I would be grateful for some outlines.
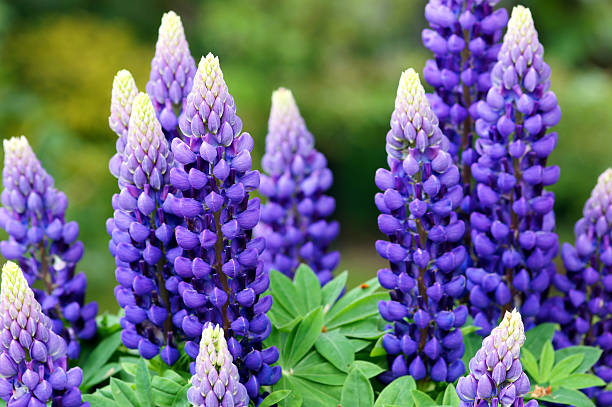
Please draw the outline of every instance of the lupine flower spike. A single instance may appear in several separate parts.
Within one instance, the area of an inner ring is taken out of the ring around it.
[[[600,177],[584,207],[583,216],[575,225],[576,242],[574,247],[568,243],[563,244],[561,255],[566,269],[566,274],[556,274],[554,281],[555,286],[564,295],[551,298],[544,307],[547,312],[544,319],[560,323],[561,331],[556,331],[554,340],[556,348],[577,345],[599,346],[604,352],[594,367],[594,373],[607,383],[612,382],[612,248],[610,240],[612,233],[612,169],[607,169]],[[604,406],[612,405],[612,391],[599,390],[596,395],[599,405]]]
[[[466,278],[459,272],[466,257],[466,250],[460,243],[466,228],[455,212],[463,196],[459,172],[447,150],[448,144],[438,126],[438,121],[430,106],[416,72],[410,68],[401,76],[387,140],[388,163],[391,170],[378,169],[374,182],[383,192],[375,194],[375,202],[382,214],[378,218],[379,228],[389,239],[376,241],[377,252],[390,263],[390,268],[378,270],[378,277],[382,286],[390,290],[391,300],[378,303],[382,318],[392,323],[390,332],[383,337],[383,344],[390,358],[391,371],[385,375],[387,380],[409,374],[419,381],[429,375],[433,380],[451,382],[464,373],[465,368],[461,359],[465,349],[459,328],[466,322],[467,310],[465,306],[454,307],[454,300],[464,295]]]
[[[149,359],[160,353],[163,361],[171,366],[178,358],[176,339],[180,325],[173,327],[171,317],[182,306],[177,296],[171,296],[165,286],[165,282],[173,274],[171,260],[177,253],[173,232],[173,226],[168,223],[167,215],[161,210],[169,191],[169,169],[173,164],[173,157],[148,95],[140,92],[134,100],[120,174],[122,189],[113,199],[114,217],[107,222],[107,231],[112,237],[109,247],[116,260],[116,278],[119,284],[114,291],[120,306],[125,309],[125,316],[122,320],[122,339],[125,346],[131,349],[138,349],[143,357]]]
[[[25,406],[44,407],[50,402],[52,406],[74,407],[83,405],[79,388],[83,373],[79,367],[67,370],[66,343],[62,337],[52,331],[52,322],[43,312],[18,265],[12,262],[7,262],[2,269],[2,278],[0,290],[0,313],[2,320],[0,327],[0,398],[6,402],[9,407]]]
[[[195,373],[191,380],[192,387],[188,390],[187,397],[190,403],[196,407],[215,407],[222,406],[249,407],[249,398],[244,386],[239,380],[238,370],[228,349],[223,329],[208,322],[202,333],[199,348],[199,353],[196,359]]]
[[[282,88],[273,93],[268,132],[266,139],[266,152],[262,160],[262,166],[266,174],[261,177],[260,193],[268,198],[268,202],[262,209],[262,217],[255,234],[266,238],[266,249],[262,255],[266,270],[274,269],[292,277],[301,261],[308,264],[318,276],[322,285],[332,279],[332,273],[341,258],[337,251],[328,251],[328,246],[339,233],[339,222],[326,220],[335,209],[335,200],[324,193],[331,187],[333,177],[324,155],[314,148],[314,138],[307,129],[290,90]]]
[[[201,59],[180,125],[186,141],[176,138],[172,139],[172,151],[178,165],[170,171],[170,180],[178,192],[166,200],[164,209],[184,219],[184,224],[176,227],[174,236],[183,253],[174,259],[174,266],[177,276],[165,283],[169,291],[180,295],[186,307],[172,317],[175,323],[181,325],[187,338],[185,350],[195,360],[199,351],[198,343],[204,322],[212,322],[222,326],[227,338],[228,346],[251,399],[258,403],[260,385],[271,385],[280,379],[280,366],[270,367],[280,356],[275,348],[263,349],[262,343],[270,334],[271,324],[266,314],[272,303],[272,296],[262,296],[269,286],[269,277],[259,257],[265,246],[265,238],[252,238],[252,230],[260,218],[260,202],[258,198],[249,199],[249,195],[259,184],[259,172],[251,169],[252,136],[242,132],[242,121],[236,114],[236,106],[224,80],[218,58],[209,54]]]
[[[530,383],[528,377],[523,371],[520,359],[520,349],[525,341],[524,327],[520,314],[515,310],[506,313],[502,321],[483,341],[482,347],[476,354],[469,364],[470,374],[459,379],[457,386],[457,393],[461,401],[461,407],[484,407],[488,406],[523,407],[523,397],[530,391]],[[535,399],[526,403],[526,407],[537,407],[538,403]]]
[[[41,280],[43,288],[34,290],[37,299],[42,306],[44,312],[51,318],[54,331],[62,336],[68,344],[68,356],[74,359],[78,358],[80,350],[79,339],[90,339],[95,336],[97,329],[95,319],[98,307],[96,302],[85,304],[85,294],[87,281],[84,273],[75,274],[76,267],[83,254],[83,243],[77,240],[79,229],[77,222],[65,222],[65,212],[68,202],[64,193],[55,189],[53,180],[42,167],[24,136],[4,140],[5,159],[3,173],[4,189],[1,196],[3,206],[0,210],[0,225],[9,235],[8,240],[0,242],[0,250],[6,259],[14,260],[20,264],[29,283]]]
[[[553,259],[558,252],[558,238],[555,232],[554,194],[543,188],[556,183],[560,174],[559,166],[547,166],[547,158],[556,146],[557,134],[547,130],[559,122],[561,114],[554,92],[550,91],[550,68],[543,60],[543,47],[539,42],[530,11],[519,5],[513,10],[499,55],[491,74],[492,84],[485,101],[480,101],[477,106],[479,118],[475,123],[479,136],[476,147],[480,157],[471,167],[473,176],[477,183],[476,191],[478,207],[471,215],[471,237],[477,259],[475,267],[467,270],[471,309],[481,334],[487,334],[504,311],[516,306],[527,319],[526,323],[533,324],[534,317],[540,312],[540,303],[547,293],[551,280],[556,272]]]
[[[191,90],[196,69],[195,61],[191,55],[180,17],[172,10],[163,15],[159,31],[159,35],[156,47],[156,52],[151,64],[150,79],[146,86],[146,90],[152,101],[159,120],[168,140],[178,136],[177,128],[178,120],[177,115],[181,114],[187,96]]]
[[[117,134],[118,138],[116,142],[116,154],[109,160],[109,169],[112,175],[119,179],[124,150],[127,142],[128,126],[134,100],[138,92],[133,76],[129,71],[124,69],[119,71],[114,78],[112,89],[110,110],[109,123],[109,127]]]

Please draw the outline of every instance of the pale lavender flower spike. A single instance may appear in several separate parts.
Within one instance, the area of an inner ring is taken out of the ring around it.
[[[506,313],[500,324],[483,341],[482,347],[471,360],[469,364],[470,374],[459,379],[457,386],[457,393],[461,401],[460,407],[483,407],[488,406],[519,407],[523,406],[523,399],[530,389],[530,383],[528,377],[523,371],[520,359],[520,349],[525,341],[524,327],[520,313],[515,310]],[[531,400],[525,406],[530,407],[537,407],[539,403],[535,400]]]
[[[82,379],[82,370],[78,367],[68,370],[66,355],[67,348],[64,339],[52,331],[52,322],[43,312],[17,263],[7,262],[2,269],[2,281],[0,291],[0,315],[3,322],[0,326],[0,398],[6,402],[8,407],[19,406],[44,407],[49,402],[54,406],[74,407],[83,405],[79,389]]]
[[[192,405],[198,407],[216,407],[220,406],[227,407],[247,407],[249,403],[249,398],[244,385],[240,383],[238,369],[233,363],[233,359],[228,349],[223,330],[220,326],[209,323],[203,330],[200,345],[200,350],[196,360],[195,373],[191,380],[192,387],[188,390],[187,397]]]
[[[196,69],[196,64],[190,53],[181,19],[175,12],[169,11],[163,15],[159,31],[159,35],[156,47],[156,52],[151,64],[150,79],[146,86],[146,90],[152,101],[162,127],[169,140],[178,135],[177,130],[178,119],[176,111],[181,111],[187,96],[191,90]]]

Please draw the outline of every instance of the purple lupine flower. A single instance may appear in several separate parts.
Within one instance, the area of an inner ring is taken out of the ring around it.
[[[191,380],[191,386],[187,394],[188,401],[195,407],[213,407],[224,406],[249,407],[249,397],[244,386],[239,380],[238,370],[228,349],[223,329],[208,322],[202,333],[199,348],[199,353],[196,359],[195,373]]]
[[[530,325],[540,310],[540,303],[547,294],[550,281],[556,272],[553,260],[558,251],[558,238],[555,232],[554,193],[543,189],[559,180],[560,167],[547,165],[547,158],[556,146],[557,135],[547,131],[560,120],[561,112],[554,93],[550,89],[550,68],[543,60],[543,47],[539,42],[530,11],[519,5],[513,9],[498,60],[491,74],[492,84],[485,101],[480,101],[477,107],[479,118],[475,123],[479,136],[476,147],[480,157],[471,167],[476,184],[478,207],[471,215],[471,237],[476,257],[475,267],[467,270],[471,309],[481,334],[488,334],[504,310],[517,306]]]
[[[416,72],[410,68],[401,76],[387,140],[388,163],[391,170],[379,169],[374,180],[382,192],[375,195],[375,202],[382,214],[378,218],[379,228],[389,239],[376,241],[377,252],[390,263],[390,268],[378,270],[378,277],[382,286],[390,290],[391,301],[381,301],[378,306],[382,317],[393,324],[383,338],[383,345],[389,356],[391,369],[386,375],[386,380],[409,374],[419,381],[428,375],[435,381],[452,382],[464,373],[465,367],[461,359],[465,349],[460,328],[466,321],[467,309],[464,305],[454,308],[454,300],[464,295],[466,280],[461,271],[467,252],[460,242],[466,229],[456,212],[463,196],[459,172],[446,148],[448,143],[438,126],[438,121],[430,106]]]
[[[180,326],[172,325],[172,317],[182,306],[179,297],[170,294],[166,288],[166,282],[173,274],[172,262],[177,251],[173,233],[174,225],[162,208],[170,190],[169,179],[169,168],[173,166],[173,157],[152,104],[147,94],[141,92],[134,98],[120,174],[122,189],[113,199],[114,217],[107,222],[107,229],[112,238],[109,247],[116,260],[116,278],[119,284],[115,289],[115,295],[119,304],[125,311],[125,316],[122,320],[122,341],[127,348],[137,349],[144,358],[149,359],[159,354],[164,362],[171,365],[179,358],[175,336],[180,335]]]
[[[471,360],[469,364],[470,372],[468,376],[461,377],[457,384],[457,393],[461,401],[459,406],[464,407],[488,406],[523,407],[523,397],[530,391],[530,383],[528,377],[523,371],[520,359],[520,349],[525,341],[524,326],[519,313],[515,310],[511,312],[506,311],[503,320],[483,341],[482,346]],[[529,407],[538,407],[538,400],[531,400],[525,405]]]
[[[508,20],[507,10],[503,9],[494,10],[494,6],[499,0],[456,1],[430,0],[425,8],[425,16],[431,27],[422,31],[422,42],[436,57],[427,61],[424,71],[424,79],[434,87],[434,94],[427,94],[433,110],[439,120],[439,127],[450,140],[449,153],[463,165],[464,179],[469,180],[469,167],[475,159],[473,148],[474,122],[478,117],[476,103],[484,98],[491,85],[490,71],[497,59],[497,55],[501,46],[502,31]]]
[[[65,222],[65,212],[68,202],[64,193],[55,189],[53,180],[42,167],[24,136],[4,140],[5,159],[3,173],[4,189],[1,196],[3,206],[0,210],[0,225],[9,235],[8,240],[0,242],[0,250],[5,259],[14,260],[20,264],[29,283],[41,281],[43,288],[34,290],[37,299],[42,306],[43,310],[51,319],[54,331],[62,336],[68,344],[68,356],[72,359],[78,358],[80,351],[79,339],[87,340],[93,338],[97,332],[96,317],[98,307],[96,302],[85,303],[85,296],[87,281],[84,273],[75,274],[76,265],[83,255],[83,243],[77,240],[79,229],[77,222]]]
[[[609,241],[612,234],[612,169],[607,169],[600,177],[584,207],[583,216],[575,225],[576,242],[574,246],[568,243],[563,244],[561,254],[566,270],[566,274],[556,274],[553,281],[555,286],[563,295],[550,298],[545,305],[546,314],[543,319],[560,323],[561,329],[555,333],[554,344],[557,349],[572,345],[580,345],[599,346],[604,352],[594,367],[594,372],[607,383],[612,382],[612,246]],[[598,404],[604,406],[612,405],[612,391],[593,390],[595,394],[588,395],[597,397]]]
[[[281,371],[279,366],[270,367],[279,358],[276,348],[263,349],[262,343],[270,334],[271,324],[266,314],[272,303],[271,296],[262,296],[269,286],[269,275],[259,257],[265,246],[264,238],[252,238],[252,230],[260,218],[260,202],[258,198],[249,199],[249,194],[259,186],[259,172],[251,169],[252,136],[242,132],[242,121],[236,114],[234,99],[229,93],[217,57],[209,54],[201,59],[191,92],[188,97],[180,127],[185,136],[185,142],[178,138],[172,139],[172,151],[178,165],[170,171],[170,180],[178,192],[166,201],[164,209],[184,219],[184,224],[175,228],[175,236],[182,253],[173,260],[177,276],[168,280],[166,285],[171,292],[180,294],[186,308],[173,316],[174,322],[181,325],[187,339],[185,350],[195,360],[199,350],[198,343],[205,321],[221,325],[226,335],[229,349],[239,370],[241,381],[245,386],[251,399],[258,402],[260,385],[270,385],[279,380]]]
[[[120,178],[120,172],[123,159],[123,154],[127,141],[128,126],[134,100],[138,92],[136,84],[132,75],[129,71],[124,69],[119,71],[116,75],[113,81],[109,121],[109,127],[117,134],[118,138],[116,142],[116,154],[109,160],[109,170],[116,178]]]
[[[335,209],[335,200],[324,193],[330,188],[333,178],[331,171],[327,167],[326,157],[314,148],[314,138],[307,129],[290,90],[281,88],[273,93],[268,132],[266,139],[266,153],[262,160],[262,166],[266,174],[262,176],[259,191],[269,199],[262,209],[261,221],[255,231],[256,235],[266,237],[266,249],[261,256],[266,270],[274,269],[292,277],[301,261],[308,264],[318,276],[322,285],[333,279],[332,271],[339,264],[340,256],[337,251],[328,251],[328,247],[339,233],[339,222],[326,220]]]
[[[182,112],[187,96],[191,90],[196,69],[195,61],[191,55],[180,17],[171,10],[163,15],[159,31],[155,55],[151,63],[150,79],[146,86],[146,90],[152,101],[160,122],[168,140],[178,136],[177,127],[178,121],[177,110]]]
[[[43,312],[21,270],[17,264],[9,261],[3,266],[0,293],[0,314],[3,322],[0,326],[0,398],[6,402],[8,407],[26,406],[45,407],[49,401],[52,406],[74,407],[89,405],[82,402],[79,388],[83,374],[79,367],[67,368],[66,343],[62,337],[53,331],[53,323]]]

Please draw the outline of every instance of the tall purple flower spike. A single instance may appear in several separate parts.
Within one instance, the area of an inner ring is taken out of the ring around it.
[[[188,399],[193,407],[213,407],[224,406],[249,407],[249,397],[244,386],[239,380],[238,368],[233,364],[233,358],[229,351],[223,330],[219,326],[208,323],[203,330],[200,342],[200,349],[196,361],[195,373],[191,380],[191,386],[187,394]]]
[[[554,285],[563,294],[548,300],[544,308],[547,313],[543,319],[560,323],[561,329],[555,333],[554,345],[558,348],[574,345],[598,346],[604,351],[594,368],[594,372],[607,383],[612,382],[612,247],[610,243],[612,232],[612,169],[607,169],[600,177],[584,207],[583,216],[575,225],[576,242],[574,246],[568,243],[564,243],[561,254],[566,270],[566,274],[556,274],[554,280]],[[597,396],[598,406],[612,406],[612,391],[599,391],[588,396]]]
[[[434,58],[427,61],[424,71],[424,79],[434,87],[434,93],[428,95],[433,110],[439,120],[439,126],[450,141],[449,151],[454,158],[463,164],[464,179],[470,180],[469,167],[475,158],[473,148],[474,122],[478,117],[476,106],[477,102],[484,99],[491,85],[490,71],[497,59],[497,55],[501,47],[502,31],[508,20],[507,10],[503,9],[494,10],[494,6],[499,0],[452,1],[430,0],[425,8],[425,15],[431,27],[422,31],[422,43],[434,54]]]
[[[480,157],[471,167],[473,176],[477,183],[476,192],[478,207],[471,215],[471,237],[476,257],[475,267],[467,270],[471,309],[481,334],[487,334],[505,310],[518,306],[530,325],[540,310],[540,303],[547,294],[550,282],[556,272],[553,258],[558,254],[558,238],[555,232],[554,195],[543,187],[555,184],[560,174],[559,166],[547,166],[547,158],[554,149],[557,139],[556,133],[548,133],[548,129],[558,123],[562,115],[554,93],[550,89],[550,68],[543,60],[543,47],[539,42],[530,11],[519,5],[513,9],[498,60],[491,74],[493,85],[487,94],[486,101],[480,101],[477,107],[479,118],[475,124],[480,137],[475,146]]]
[[[328,247],[337,236],[339,231],[339,224],[335,221],[326,221],[335,209],[335,200],[324,193],[330,188],[333,178],[324,155],[314,148],[314,138],[307,129],[290,90],[281,88],[273,93],[268,133],[266,140],[266,153],[262,160],[262,166],[266,174],[262,176],[259,192],[269,199],[262,209],[261,220],[255,230],[255,234],[266,238],[266,249],[261,256],[266,270],[274,269],[292,277],[301,262],[310,266],[319,278],[322,285],[333,279],[332,272],[339,262],[340,254],[336,251],[328,251]]]
[[[177,129],[178,117],[182,112],[188,95],[192,88],[196,67],[195,62],[190,52],[180,17],[171,10],[163,15],[154,57],[151,64],[150,79],[146,86],[146,90],[152,101],[165,134],[169,141],[178,135]]]
[[[512,407],[523,407],[523,399],[530,389],[530,383],[528,377],[523,371],[520,359],[520,349],[525,341],[524,329],[520,314],[515,310],[511,312],[506,312],[504,317],[499,326],[495,327],[490,334],[483,341],[482,347],[471,360],[469,364],[470,372],[468,376],[460,378],[457,385],[457,393],[460,399],[460,407]],[[524,405],[528,407],[537,407],[539,403],[535,400],[531,400]]]
[[[128,126],[134,100],[138,92],[137,86],[131,73],[127,70],[120,70],[116,75],[113,81],[110,110],[109,123],[109,127],[117,134],[118,138],[116,142],[116,154],[109,160],[109,169],[112,175],[119,179],[124,150],[127,143]]]
[[[0,325],[0,398],[6,402],[8,407],[28,406],[43,407],[47,405],[69,407],[88,406],[88,403],[82,403],[79,387],[81,383],[83,374],[79,367],[67,369],[66,344],[61,336],[53,332],[52,322],[43,312],[18,265],[12,262],[7,262],[2,269],[2,281],[0,291],[0,313],[2,321]]]
[[[165,283],[173,274],[172,262],[177,254],[177,249],[173,234],[174,225],[161,208],[170,192],[169,169],[173,164],[173,157],[150,100],[146,93],[140,93],[134,98],[120,174],[121,192],[113,197],[114,218],[107,220],[107,231],[112,237],[109,247],[116,260],[116,278],[119,284],[115,289],[115,295],[119,304],[125,311],[125,316],[122,320],[122,341],[127,348],[137,349],[144,358],[149,359],[160,353],[163,361],[170,366],[179,358],[175,336],[180,335],[180,326],[172,325],[172,315],[178,312],[182,305],[178,297],[169,294]]]
[[[64,193],[55,189],[53,180],[42,167],[24,136],[4,140],[5,159],[3,173],[4,189],[1,196],[3,206],[0,210],[0,225],[8,234],[8,240],[0,242],[0,251],[5,258],[19,263],[29,283],[41,281],[43,289],[34,289],[37,299],[42,305],[43,310],[51,319],[54,331],[62,336],[68,344],[68,356],[72,359],[78,358],[80,351],[79,339],[87,340],[93,338],[97,331],[95,319],[98,307],[96,302],[85,303],[85,296],[87,281],[84,273],[75,274],[76,267],[83,254],[83,243],[77,240],[79,229],[77,222],[65,222],[65,212],[68,202]]]
[[[382,286],[390,290],[391,300],[379,302],[379,311],[384,319],[393,323],[383,338],[383,345],[389,356],[391,371],[385,374],[385,381],[409,374],[419,381],[428,375],[433,381],[452,382],[464,373],[465,367],[461,359],[465,349],[460,328],[465,322],[468,312],[465,306],[454,307],[454,300],[464,295],[466,280],[461,272],[467,250],[460,244],[465,228],[463,221],[459,220],[456,212],[463,195],[459,172],[447,150],[447,141],[438,127],[438,121],[430,106],[416,72],[410,68],[401,76],[387,140],[388,163],[391,170],[379,169],[376,174],[375,182],[382,192],[376,194],[375,202],[382,214],[378,218],[379,228],[389,239],[376,241],[377,252],[390,263],[390,268],[378,270],[378,277]]]
[[[242,121],[236,114],[234,99],[229,93],[217,58],[210,54],[201,59],[191,92],[188,97],[180,126],[186,140],[172,139],[172,151],[178,165],[170,171],[170,180],[178,192],[167,200],[164,206],[166,210],[184,219],[184,224],[175,228],[175,236],[182,253],[173,260],[177,277],[170,278],[166,284],[170,292],[179,294],[186,307],[172,317],[175,323],[181,325],[187,339],[185,350],[195,360],[199,351],[198,343],[205,321],[221,325],[225,333],[229,348],[250,397],[258,404],[260,385],[270,385],[279,380],[281,372],[280,366],[270,367],[280,356],[275,347],[263,349],[263,342],[270,334],[271,324],[266,314],[272,303],[271,296],[262,296],[269,286],[269,275],[259,257],[265,246],[264,238],[252,238],[252,230],[260,218],[260,202],[258,198],[249,199],[249,194],[259,186],[259,172],[251,169],[252,136],[242,132]]]

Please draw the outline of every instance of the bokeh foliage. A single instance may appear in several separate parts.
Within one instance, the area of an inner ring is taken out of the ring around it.
[[[115,135],[108,128],[110,90],[114,73],[123,67],[132,71],[141,90],[145,86],[162,13],[173,8],[183,19],[192,52],[196,59],[210,51],[217,54],[247,130],[256,138],[255,163],[263,154],[271,91],[280,86],[291,87],[319,149],[326,154],[336,179],[331,193],[337,198],[336,215],[341,222],[342,269],[351,269],[353,282],[373,275],[382,263],[372,245],[379,236],[373,199],[376,188],[372,179],[377,168],[385,165],[384,143],[400,71],[412,65],[420,72],[428,54],[420,42],[420,32],[426,26],[423,16],[424,0],[262,0],[150,1],[25,0],[0,4],[0,134],[5,138],[25,133],[44,165],[70,200],[67,217],[79,221],[87,252],[80,266],[90,278],[90,298],[100,301],[103,309],[116,307],[111,294],[114,283],[113,260],[108,251],[104,222],[111,214],[110,199],[117,185],[107,170],[107,163],[114,150]],[[599,173],[612,164],[612,118],[609,107],[612,100],[612,5],[606,0],[526,0],[524,5],[531,7],[553,71],[552,82],[564,115],[558,127],[559,144],[550,161],[562,167],[562,177],[554,189],[557,196],[556,209],[561,240],[571,239],[573,225]],[[504,6],[511,7],[515,2],[503,1]]]

